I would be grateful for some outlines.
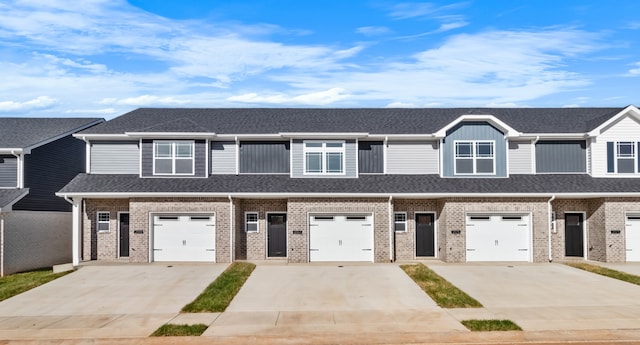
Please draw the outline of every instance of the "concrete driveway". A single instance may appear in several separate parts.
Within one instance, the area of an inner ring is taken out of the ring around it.
[[[237,335],[257,335],[322,333],[333,334],[367,332],[371,333],[390,332],[467,331],[460,323],[436,305],[397,265],[373,264],[328,264],[259,265],[225,312],[220,315],[204,334],[212,336]]]
[[[636,329],[640,327],[640,286],[620,281],[559,264],[470,264],[429,264],[430,268],[482,303],[492,317],[509,319],[517,323],[525,330],[570,330],[593,329]]]
[[[160,326],[175,317],[184,305],[190,302],[228,266],[227,264],[156,264],[128,265],[98,265],[83,266],[77,271],[42,286],[0,302],[0,339],[33,338],[45,338],[60,337],[64,338],[91,337],[147,336]]]

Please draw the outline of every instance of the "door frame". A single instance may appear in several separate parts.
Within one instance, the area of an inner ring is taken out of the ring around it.
[[[588,228],[586,212],[584,211],[574,211],[568,210],[563,212],[564,232],[564,238],[565,242],[564,249],[565,249],[564,254],[565,257],[576,258],[580,258],[580,256],[567,256],[566,253],[566,214],[582,214],[582,220],[583,218],[582,226],[583,248],[583,254],[582,258],[586,260],[588,257]]]
[[[117,244],[117,257],[120,258],[129,258],[131,254],[129,251],[129,256],[125,257],[121,256],[120,239],[121,230],[120,225],[121,227],[121,222],[120,218],[122,214],[128,214],[129,216],[129,226],[130,227],[131,226],[130,215],[130,211],[118,211],[117,214]],[[131,237],[131,229],[129,228],[129,239],[129,243],[130,245]]]
[[[438,243],[438,238],[437,211],[413,211],[413,228],[414,236],[413,249],[414,259],[420,258],[424,258],[426,257],[420,257],[416,255],[417,253],[417,218],[416,220],[418,214],[429,214],[433,215],[434,239],[434,254],[433,258],[439,258]],[[427,258],[431,258],[427,256]]]
[[[287,259],[288,257],[288,239],[289,219],[288,215],[286,211],[272,211],[268,212],[265,212],[265,258],[272,258],[276,259],[278,258]],[[272,214],[284,214],[286,218],[285,225],[285,256],[281,257],[273,257],[269,256],[269,248],[268,244],[269,238],[269,216]]]

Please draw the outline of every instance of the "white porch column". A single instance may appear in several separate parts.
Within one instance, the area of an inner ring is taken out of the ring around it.
[[[72,262],[73,266],[78,266],[80,262],[81,252],[82,225],[82,204],[83,198],[73,198],[72,211]]]

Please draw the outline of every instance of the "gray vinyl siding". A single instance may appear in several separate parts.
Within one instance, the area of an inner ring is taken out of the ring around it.
[[[443,176],[448,177],[462,177],[469,178],[478,177],[482,178],[491,177],[507,177],[507,167],[506,160],[507,150],[505,138],[503,133],[491,125],[485,122],[462,122],[449,130],[442,146],[443,152]],[[494,141],[495,175],[454,175],[455,153],[454,141],[465,141],[467,140],[488,141]]]
[[[538,141],[536,144],[536,171],[539,173],[586,173],[586,141]]]
[[[509,161],[509,174],[532,174],[532,161],[533,157],[532,150],[532,146],[533,146],[531,141],[511,141],[508,143]]]
[[[138,141],[117,142],[91,142],[90,168],[91,174],[139,174],[139,163],[140,157]]]
[[[384,147],[382,141],[360,141],[358,144],[358,170],[360,174],[380,174],[384,173]]]
[[[86,143],[71,136],[67,136],[32,150],[30,154],[24,156],[24,186],[29,189],[29,194],[12,206],[14,210],[35,211],[48,211],[71,212],[71,205],[64,199],[56,196],[55,193],[61,189],[79,173],[85,172]]]
[[[236,143],[233,141],[227,141],[223,142],[219,141],[213,141],[210,143],[211,149],[211,174],[236,174]]]
[[[17,158],[12,155],[0,155],[0,187],[17,187]]]
[[[206,148],[206,140],[195,140],[194,151],[194,175],[160,175],[160,177],[186,178],[193,177],[207,177],[206,166],[207,155]],[[154,140],[148,139],[142,139],[141,157],[142,161],[141,163],[142,173],[142,177],[154,177],[153,172],[153,144]],[[181,139],[176,141],[182,141]]]
[[[240,166],[240,173],[260,173],[289,174],[290,170],[290,141],[278,142],[271,142],[267,141],[251,142],[240,142],[239,162]]]
[[[387,144],[387,174],[439,174],[439,169],[438,142],[434,141],[389,141]]]
[[[304,175],[304,151],[303,144],[304,140],[300,139],[294,139],[291,149],[292,151],[291,173],[292,177],[305,178],[334,178],[357,177],[357,146],[355,140],[345,140],[345,175]]]

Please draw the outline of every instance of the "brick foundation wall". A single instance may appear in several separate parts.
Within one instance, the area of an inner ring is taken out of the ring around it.
[[[288,200],[288,226],[287,233],[289,254],[287,259],[291,262],[308,262],[309,258],[309,249],[308,245],[309,233],[309,213],[373,213],[374,221],[374,262],[390,262],[388,199],[382,199],[302,199],[294,198]],[[301,231],[303,234],[294,234],[293,231]]]
[[[566,257],[565,230],[565,213],[578,213],[585,212],[584,225],[588,231],[598,232],[595,228],[591,230],[590,221],[591,214],[589,211],[591,205],[588,200],[580,199],[557,199],[552,202],[552,208],[556,213],[556,229],[552,234],[552,238],[553,260],[562,260],[576,258],[574,257]],[[592,245],[588,242],[592,237],[590,233],[588,233],[588,238],[582,239],[588,243],[587,248],[586,255],[589,256],[590,252],[588,249]],[[593,236],[593,241],[597,241],[597,236]]]
[[[130,227],[131,231],[130,242],[130,261],[135,262],[149,262],[149,250],[150,246],[149,239],[149,235],[150,227],[149,222],[151,213],[187,213],[191,212],[202,213],[215,213],[216,223],[216,262],[231,262],[230,229],[231,225],[230,208],[229,200],[224,198],[132,198],[130,202]],[[135,230],[142,230],[142,234],[134,234]]]
[[[626,262],[626,242],[625,238],[626,222],[626,213],[640,213],[640,199],[635,198],[606,198],[604,203],[605,213],[605,225],[604,229],[606,241],[606,262]],[[612,233],[613,230],[619,230],[619,233]]]
[[[264,199],[260,200],[236,200],[235,231],[235,258],[238,260],[262,260],[267,259],[267,213],[287,213],[287,200],[279,200]],[[258,232],[245,232],[245,212],[257,212],[259,216],[258,223]],[[283,258],[274,258],[278,260]]]
[[[393,212],[406,212],[407,219],[406,232],[394,232],[395,254],[395,260],[403,261],[404,260],[412,260],[416,259],[415,238],[416,225],[415,224],[415,213],[434,213],[436,226],[435,231],[439,231],[438,222],[438,215],[437,200],[422,200],[400,199],[395,199],[393,202]],[[439,258],[439,254],[441,247],[440,243],[445,243],[441,239],[440,234],[436,234],[437,240],[435,247],[436,257]]]
[[[84,203],[83,226],[82,260],[118,260],[118,212],[125,212],[129,211],[129,199],[86,199]],[[110,212],[110,217],[109,232],[102,232],[98,233],[96,230],[97,212]]]

